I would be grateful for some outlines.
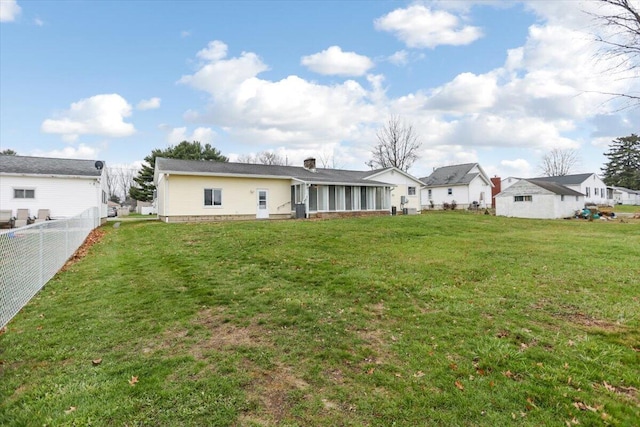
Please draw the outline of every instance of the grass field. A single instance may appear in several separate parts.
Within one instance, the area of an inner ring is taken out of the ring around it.
[[[612,208],[613,212],[620,213],[640,213],[640,206],[632,205],[617,205]]]
[[[104,236],[83,259],[55,277],[9,325],[0,338],[0,425],[187,426],[444,426],[639,425],[640,402],[640,222],[535,221],[435,211],[426,215],[317,221],[275,221],[169,225],[145,221],[103,226]]]

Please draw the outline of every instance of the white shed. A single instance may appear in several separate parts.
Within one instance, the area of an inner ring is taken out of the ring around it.
[[[75,216],[92,207],[98,207],[100,214],[100,218],[107,219],[107,186],[105,176],[105,163],[101,161],[4,155],[0,155],[0,207],[4,210],[11,210],[15,216],[17,209],[28,209],[31,216],[36,216],[39,209],[49,209],[51,217],[55,219]]]
[[[585,202],[583,194],[561,185],[551,182],[522,179],[502,191],[495,197],[496,205],[496,215],[500,216],[543,219],[554,219],[570,217],[574,215],[576,211],[583,208]]]

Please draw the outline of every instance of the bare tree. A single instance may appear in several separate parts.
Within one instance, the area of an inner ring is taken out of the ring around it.
[[[287,160],[280,155],[274,152],[268,151],[262,151],[253,156],[252,154],[240,155],[238,157],[237,162],[242,163],[258,164],[271,165],[287,165]]]
[[[323,168],[337,169],[341,167],[337,163],[335,154],[334,150],[329,151],[325,151],[323,150],[320,154],[318,159],[322,165]]]
[[[391,115],[383,127],[378,130],[376,134],[378,143],[372,150],[372,159],[366,163],[369,167],[374,168],[378,167],[382,168],[391,167],[395,167],[406,172],[418,158],[417,152],[422,145],[416,132],[411,124],[407,124],[396,115]]]
[[[108,195],[109,199],[116,194],[116,188],[118,169],[113,167],[107,167],[106,174],[105,173]]]
[[[601,13],[590,13],[606,35],[598,34],[596,39],[603,47],[598,58],[611,62],[610,73],[625,73],[630,71],[634,74],[631,78],[636,79],[640,78],[638,71],[640,67],[640,3],[636,0],[597,0],[602,4]],[[605,94],[628,99],[633,104],[640,105],[640,93],[606,93]]]
[[[123,194],[122,202],[126,202],[129,197],[129,192],[131,188],[135,183],[134,179],[138,172],[136,168],[129,167],[127,168],[121,168],[118,175],[117,186],[121,194]]]
[[[574,149],[558,149],[556,148],[544,155],[540,164],[539,168],[544,176],[565,176],[572,172],[575,167],[580,163],[580,157],[578,151]]]

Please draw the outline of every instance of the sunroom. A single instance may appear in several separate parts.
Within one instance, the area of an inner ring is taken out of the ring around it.
[[[295,181],[291,186],[291,201],[292,211],[300,218],[300,207],[304,204],[304,217],[308,218],[325,216],[325,214],[335,214],[335,216],[343,216],[367,214],[388,214],[390,210],[392,186],[375,183],[354,185],[300,182]]]

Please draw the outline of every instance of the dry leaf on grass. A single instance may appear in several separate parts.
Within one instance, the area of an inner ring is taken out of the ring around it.
[[[130,380],[129,379],[129,383],[131,386],[135,386],[136,383],[138,383],[138,377],[136,376],[132,376]]]
[[[459,381],[455,381],[455,385],[459,390],[464,391],[464,385]]]

